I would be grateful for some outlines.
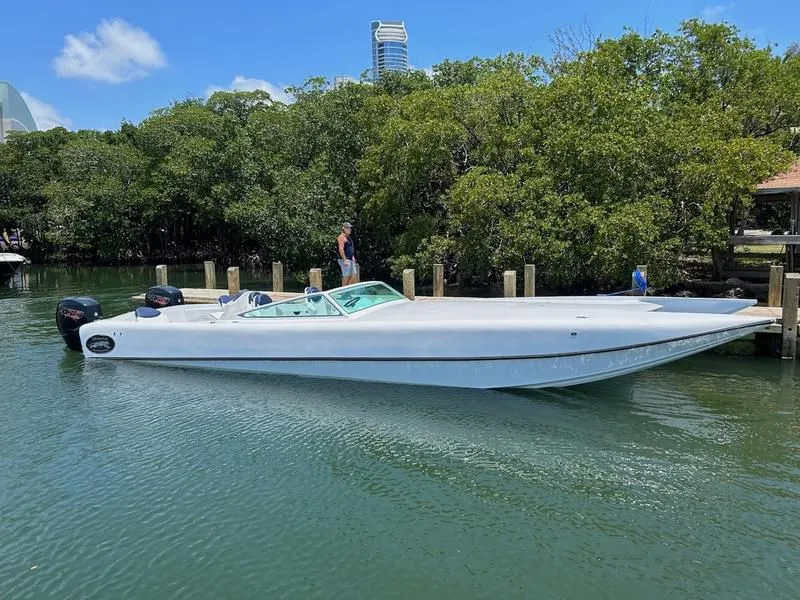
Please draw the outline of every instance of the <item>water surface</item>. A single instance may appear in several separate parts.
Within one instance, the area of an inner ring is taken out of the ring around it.
[[[793,362],[707,354],[627,377],[570,389],[519,393],[422,388],[264,376],[216,374],[134,364],[85,364],[80,354],[65,350],[53,322],[56,301],[67,295],[94,294],[109,316],[132,307],[129,296],[150,286],[154,269],[31,268],[15,288],[0,288],[0,366],[0,598],[679,598],[797,598],[800,578],[800,381]],[[170,271],[170,283],[200,287],[203,275],[201,267]],[[258,287],[259,276],[242,272],[242,286]]]

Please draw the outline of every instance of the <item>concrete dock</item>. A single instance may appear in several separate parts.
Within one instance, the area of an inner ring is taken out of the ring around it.
[[[229,290],[225,289],[182,288],[180,288],[186,304],[212,304],[217,302],[220,296],[229,294]],[[287,299],[295,297],[302,294],[293,292],[274,292],[262,290],[257,290],[267,293],[275,301]],[[143,293],[132,297],[133,300],[144,302],[145,298],[145,294]]]

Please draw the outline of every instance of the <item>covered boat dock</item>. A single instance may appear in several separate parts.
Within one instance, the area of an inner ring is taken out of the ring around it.
[[[721,278],[736,277],[746,280],[757,281],[767,281],[771,264],[783,264],[786,273],[796,273],[800,267],[800,179],[800,159],[787,170],[759,184],[756,191],[753,195],[754,205],[767,205],[785,213],[788,204],[788,221],[780,231],[745,233],[744,222],[746,214],[732,214],[727,256],[715,259],[715,269]],[[758,252],[750,254],[751,257],[771,258],[773,262],[760,265],[739,265],[735,259],[735,247],[754,246],[766,249],[781,247],[781,252]]]

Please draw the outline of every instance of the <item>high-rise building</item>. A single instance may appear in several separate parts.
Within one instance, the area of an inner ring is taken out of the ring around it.
[[[334,76],[333,88],[335,89],[343,86],[349,83],[355,83],[358,81],[352,77],[347,75]]]
[[[386,21],[374,20],[371,24],[372,58],[372,78],[378,78],[383,71],[395,71],[408,72],[407,32],[403,21]]]
[[[21,131],[25,132],[34,131],[37,129],[35,122],[22,96],[9,83],[0,81],[0,143],[5,142],[7,132],[12,131]]]

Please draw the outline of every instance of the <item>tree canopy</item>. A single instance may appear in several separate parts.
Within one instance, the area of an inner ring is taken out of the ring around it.
[[[788,167],[800,149],[800,53],[793,49],[780,56],[742,36],[733,26],[690,20],[672,34],[661,31],[645,36],[634,31],[550,58],[518,54],[439,63],[432,72],[389,73],[376,82],[353,82],[333,88],[317,77],[290,91],[294,99],[289,105],[273,100],[267,92],[217,92],[206,99],[188,99],[154,111],[140,124],[123,123],[117,131],[67,131],[61,128],[12,136],[0,149],[0,223],[23,228],[39,260],[89,260],[99,263],[215,258],[240,263],[281,260],[296,271],[333,264],[336,233],[345,219],[354,222],[361,269],[373,277],[399,274],[407,266],[428,274],[432,262],[445,262],[447,276],[469,282],[495,281],[503,270],[535,262],[545,286],[614,285],[627,280],[635,263],[653,264],[665,283],[676,274],[679,258],[686,253],[706,253],[725,246],[730,210],[748,206],[756,183]]]

